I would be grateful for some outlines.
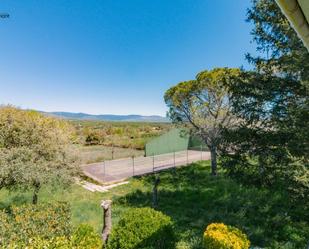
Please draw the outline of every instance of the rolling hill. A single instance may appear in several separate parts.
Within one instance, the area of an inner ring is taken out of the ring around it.
[[[108,114],[96,115],[84,113],[59,112],[41,112],[42,113],[49,116],[51,116],[73,120],[92,120],[101,121],[99,120],[106,121],[114,121],[135,122],[169,122],[169,119],[165,117],[157,115],[153,115],[147,116],[131,114],[133,115],[118,115]]]

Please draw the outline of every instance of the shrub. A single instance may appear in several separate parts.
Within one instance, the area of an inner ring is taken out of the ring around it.
[[[173,226],[171,218],[158,211],[156,211],[150,208],[133,208],[135,209],[130,209],[123,214],[118,223],[113,229],[108,243],[107,248],[112,249],[118,248],[125,249],[137,249],[148,248],[163,249],[174,248],[175,238],[173,230]]]
[[[85,249],[89,249],[102,248],[102,241],[101,239],[91,226],[90,226],[86,224],[80,224],[74,232],[72,236],[72,244],[77,247]]]
[[[27,241],[21,242],[20,240],[19,242],[13,241],[8,245],[5,247],[1,247],[4,249],[17,249],[21,248],[32,249],[80,249],[75,247],[74,247],[71,242],[67,237],[63,236],[59,237],[57,237],[46,239],[44,239],[40,237],[31,238]]]
[[[222,223],[214,223],[209,225],[208,225],[205,232],[204,233],[204,244],[205,248],[210,249],[248,249],[250,245],[250,241],[248,240],[246,235],[244,234],[238,229],[231,226],[228,226]]]
[[[59,236],[50,238],[46,238],[38,237],[30,238],[26,241],[13,241],[9,244],[4,247],[0,247],[0,248],[13,249],[19,248],[36,249],[45,249],[49,248],[58,249],[101,249],[102,247],[101,239],[91,226],[86,225],[81,223],[74,232],[72,236]]]
[[[54,237],[69,236],[71,233],[70,213],[69,206],[65,203],[44,203],[46,204],[32,205],[25,205],[18,207],[12,207],[11,214],[7,214],[1,210],[0,215],[1,220],[0,225],[0,245],[4,245],[8,244],[12,241],[19,242],[27,242],[33,238],[39,237],[42,239],[48,239]]]

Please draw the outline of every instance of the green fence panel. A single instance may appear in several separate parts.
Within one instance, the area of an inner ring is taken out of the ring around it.
[[[189,144],[188,149],[193,150],[200,150],[202,149],[204,151],[208,151],[208,148],[203,140],[199,137],[195,136],[191,136],[189,142]]]
[[[148,156],[156,155],[175,152],[180,151],[187,150],[189,146],[190,141],[190,137],[188,133],[183,130],[179,129],[173,129],[168,132],[164,134],[159,137],[152,140],[146,144],[145,149],[145,155]]]

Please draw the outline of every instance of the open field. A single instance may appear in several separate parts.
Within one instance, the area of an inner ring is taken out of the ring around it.
[[[292,208],[290,203],[286,201],[288,198],[286,193],[262,188],[247,187],[225,177],[221,172],[217,178],[210,176],[209,162],[202,162],[191,166],[177,169],[175,174],[173,170],[158,173],[161,179],[159,187],[159,210],[173,218],[177,235],[179,248],[190,248],[195,249],[200,248],[200,239],[207,224],[214,222],[221,222],[238,227],[247,233],[253,245],[271,248],[301,248],[299,247],[288,247],[278,246],[277,242],[281,242],[282,246],[285,242],[300,243],[309,233],[309,225],[308,221],[297,219],[295,213],[300,212],[301,208],[296,206]],[[74,225],[81,223],[91,224],[99,233],[102,226],[102,211],[100,205],[101,199],[113,199],[113,221],[115,225],[121,213],[131,207],[144,207],[151,206],[153,179],[153,175],[132,179],[128,185],[119,186],[106,193],[92,193],[78,186],[74,186],[68,190],[64,190],[60,187],[53,192],[48,188],[44,188],[39,196],[39,202],[66,201],[71,204],[73,214],[72,218]],[[12,204],[19,205],[26,202],[31,202],[31,193],[9,192],[5,190],[0,190],[0,208],[5,208]]]

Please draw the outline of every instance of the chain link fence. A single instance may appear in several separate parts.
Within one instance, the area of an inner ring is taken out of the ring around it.
[[[199,150],[189,150],[145,157],[135,157],[112,160],[108,160],[103,162],[91,164],[83,166],[83,170],[86,175],[101,183],[107,183],[120,181],[128,178],[134,176],[157,172],[165,169],[174,168],[187,165],[194,162],[202,160],[208,160],[210,157],[210,153],[201,149]]]

